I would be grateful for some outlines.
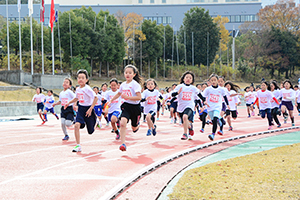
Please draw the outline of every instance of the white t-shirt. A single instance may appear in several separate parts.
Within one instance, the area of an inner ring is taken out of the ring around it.
[[[75,93],[77,99],[78,97],[78,101],[81,106],[91,106],[94,100],[96,95],[94,91],[93,91],[89,85],[86,85],[82,88],[78,87]]]
[[[116,100],[112,101],[109,108],[108,109],[108,113],[114,113],[112,112],[117,111],[121,112],[120,105],[121,107],[121,97],[117,98]],[[106,93],[104,99],[108,101],[110,101],[118,92],[118,90],[114,92],[111,90],[107,92]]]
[[[144,104],[144,113],[147,114],[151,111],[157,112],[157,101],[158,99],[161,95],[161,93],[157,90],[152,91],[152,92],[147,89],[148,90],[144,90],[144,92],[142,94],[142,98],[145,98],[146,100]],[[147,99],[148,97],[148,101]]]
[[[53,106],[52,106],[54,102],[55,99],[54,99],[53,95],[49,96],[47,95],[45,98],[44,102],[46,103],[44,104],[46,108],[51,109],[49,108],[53,108]],[[48,100],[48,104],[47,102]]]
[[[36,101],[34,102],[39,103],[44,102],[45,96],[45,95],[41,93],[39,94],[35,94],[33,97],[32,101]]]
[[[257,97],[259,100],[259,108],[260,110],[264,110],[268,108],[269,108],[273,107],[271,105],[271,98],[272,100],[274,96],[272,92],[268,90],[267,90],[263,92],[260,90],[258,91],[257,92]]]
[[[104,91],[106,92],[101,91],[101,97],[104,98],[105,98],[107,92],[109,92],[109,90]],[[102,99],[101,98],[101,100],[102,100]]]
[[[299,90],[297,91],[296,92],[297,103],[300,103],[300,94]]]
[[[139,83],[134,80],[130,81],[132,82],[128,83],[128,85],[126,81],[121,84],[119,90],[119,92],[126,95],[131,97],[132,96],[137,96],[136,93],[141,92],[141,87]],[[124,102],[131,104],[139,104],[140,101],[138,99],[137,101],[131,100],[127,100],[129,99],[125,100],[124,98]]]
[[[176,87],[175,89],[170,92],[170,94],[171,100],[173,98],[172,95],[172,93],[177,92],[175,91]],[[178,102],[178,97],[173,101],[174,102]],[[177,84],[176,88],[177,86],[178,86]]]
[[[73,92],[69,89],[65,90],[67,91],[61,91],[59,95],[59,101],[61,102],[61,106],[65,106],[68,102],[75,98],[75,93]],[[74,104],[69,104],[72,105]]]
[[[278,100],[279,99],[281,94],[280,95],[280,90],[275,90],[272,92],[274,97]],[[273,98],[269,101],[271,102],[271,107],[272,109],[280,106],[275,102],[275,100]]]
[[[207,87],[204,91],[203,96],[206,97],[206,103],[210,106],[208,107],[207,108],[208,112],[216,110],[219,111],[221,111],[222,107],[222,99],[226,94],[225,90],[221,87],[214,88],[211,86],[209,87]]]
[[[247,92],[243,95],[245,96],[246,104],[252,104],[253,102],[251,96],[251,92]]]
[[[235,94],[237,94],[236,91],[232,90],[228,91],[227,89],[228,93],[227,96],[226,94],[228,100],[229,106],[231,111],[235,111],[237,108],[236,104],[240,103],[239,102],[238,95],[234,96],[230,96],[230,95]]]
[[[256,98],[256,92],[252,92],[250,91],[248,92],[249,96],[249,102],[250,102],[252,103],[248,103],[250,104],[255,102]]]
[[[95,106],[101,106],[102,104],[102,94],[98,94],[100,93],[96,94],[96,95],[98,98],[97,102]]]
[[[181,113],[187,108],[191,108],[193,111],[195,106],[194,99],[195,101],[195,95],[199,94],[200,92],[195,86],[191,85],[188,86],[184,84],[180,84],[179,86],[178,84],[174,90],[174,92],[178,92],[182,87],[182,91],[177,95],[178,103],[177,111],[180,113]]]
[[[293,101],[295,98],[295,91],[292,89],[287,90],[284,88],[282,88],[280,92],[281,92],[282,101]],[[288,98],[289,99],[284,99],[284,97]]]

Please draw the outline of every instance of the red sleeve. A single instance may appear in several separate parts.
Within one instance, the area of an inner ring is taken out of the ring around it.
[[[273,100],[278,104],[279,104],[278,100],[274,97],[273,96]]]
[[[258,101],[258,96],[253,104],[255,105]]]

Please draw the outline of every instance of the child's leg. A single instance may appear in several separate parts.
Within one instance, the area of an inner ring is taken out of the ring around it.
[[[269,126],[272,126],[272,120],[271,109],[267,108],[269,109],[266,109],[267,116],[268,120]]]
[[[275,108],[271,110],[271,113],[272,117],[278,126],[279,124],[280,126],[280,123],[277,116],[277,108]]]
[[[68,135],[66,125],[66,121],[68,121],[64,118],[61,118],[61,127],[63,131],[64,135]]]
[[[126,131],[126,127],[128,120],[127,118],[123,117],[122,116],[120,123],[120,133],[121,143],[123,144],[125,143]]]
[[[206,119],[207,113],[205,112],[204,111],[201,117],[202,125],[202,129],[204,129],[206,124]]]
[[[44,118],[47,122],[47,110],[45,108],[44,113]]]
[[[294,124],[294,121],[293,110],[290,110],[288,111],[289,113],[292,124]]]
[[[218,117],[213,117],[212,123],[213,121],[212,133],[215,134],[217,129]]]
[[[111,123],[112,127],[116,132],[118,129],[117,127],[116,124],[118,120],[118,118],[117,117],[113,115],[111,118]]]
[[[80,128],[81,124],[78,122],[75,123],[74,131],[76,143],[78,145],[80,145]]]
[[[184,133],[188,134],[187,133],[189,127],[189,124],[188,115],[186,114],[185,113],[182,117],[183,125]]]
[[[247,111],[249,117],[250,115],[250,106],[247,106]]]
[[[154,125],[151,119],[152,117],[152,116],[149,112],[146,116],[146,120],[148,127],[148,129],[154,128]]]
[[[227,121],[229,126],[231,127],[232,125],[231,120],[231,116],[229,116],[231,115],[227,116]]]
[[[170,109],[170,113],[172,119],[174,116],[174,108],[172,107]]]
[[[42,121],[44,121],[42,110],[39,110],[38,113]]]

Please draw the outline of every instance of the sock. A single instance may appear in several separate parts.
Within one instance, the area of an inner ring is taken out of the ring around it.
[[[217,128],[218,119],[219,118],[215,117],[213,119],[213,131],[212,129],[213,134],[216,132]]]
[[[294,122],[294,117],[291,117],[291,120],[293,124]]]

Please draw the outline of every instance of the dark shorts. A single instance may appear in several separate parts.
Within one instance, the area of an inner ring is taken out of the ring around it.
[[[177,110],[178,102],[172,102],[170,108],[173,108],[175,113],[176,111],[177,113]]]
[[[161,102],[159,101],[157,101],[157,111],[159,111],[161,107]]]
[[[192,122],[194,122],[194,112],[191,108],[187,108],[181,113],[179,113],[179,114],[182,120],[184,114],[188,115],[188,120]]]
[[[108,121],[111,121],[112,116],[116,116],[118,119],[120,116],[120,112],[119,111],[115,111],[113,112],[108,114]]]
[[[236,111],[226,110],[226,114],[228,117],[231,113],[232,118],[237,118],[237,111],[235,110]]]
[[[84,106],[78,105],[78,110],[75,123],[76,122],[78,122],[82,125],[80,127],[82,130],[85,126],[86,124],[89,135],[90,133],[91,135],[94,131],[95,126],[97,119],[96,115],[93,108],[93,111],[92,109],[91,116],[87,117],[86,114],[87,110],[91,107],[89,106]]]
[[[287,106],[285,107],[290,111],[292,111],[294,109],[293,105],[291,101],[282,101],[281,105]]]
[[[247,107],[251,107],[252,104],[246,104]]]
[[[65,110],[63,106],[62,105],[61,110],[61,118],[65,118],[67,120],[74,121],[74,113],[73,106],[68,106]]]
[[[43,111],[44,105],[42,102],[41,103],[37,103],[37,112],[39,112],[39,110]]]
[[[266,114],[269,115],[271,115],[271,110],[272,109],[268,108],[264,110],[260,110],[261,118],[265,118]]]
[[[222,110],[220,111],[226,112],[227,107],[225,102],[223,102],[222,105]]]
[[[125,102],[121,105],[122,115],[121,113],[121,118],[124,117],[127,119],[127,123],[130,119],[132,127],[137,127],[139,125],[139,121],[141,116],[141,109],[140,104],[130,104]]]
[[[194,101],[195,105],[195,107],[198,107],[200,105],[201,101],[198,99]]]
[[[154,124],[155,123],[155,119],[156,113],[155,112],[151,110],[148,114],[152,115],[151,116],[151,120]]]
[[[53,106],[52,108],[47,108],[46,106],[45,111],[48,112],[49,112],[53,114],[55,113],[54,110]]]
[[[95,106],[94,109],[97,116],[100,117],[102,113],[102,107],[100,104],[99,106]]]

